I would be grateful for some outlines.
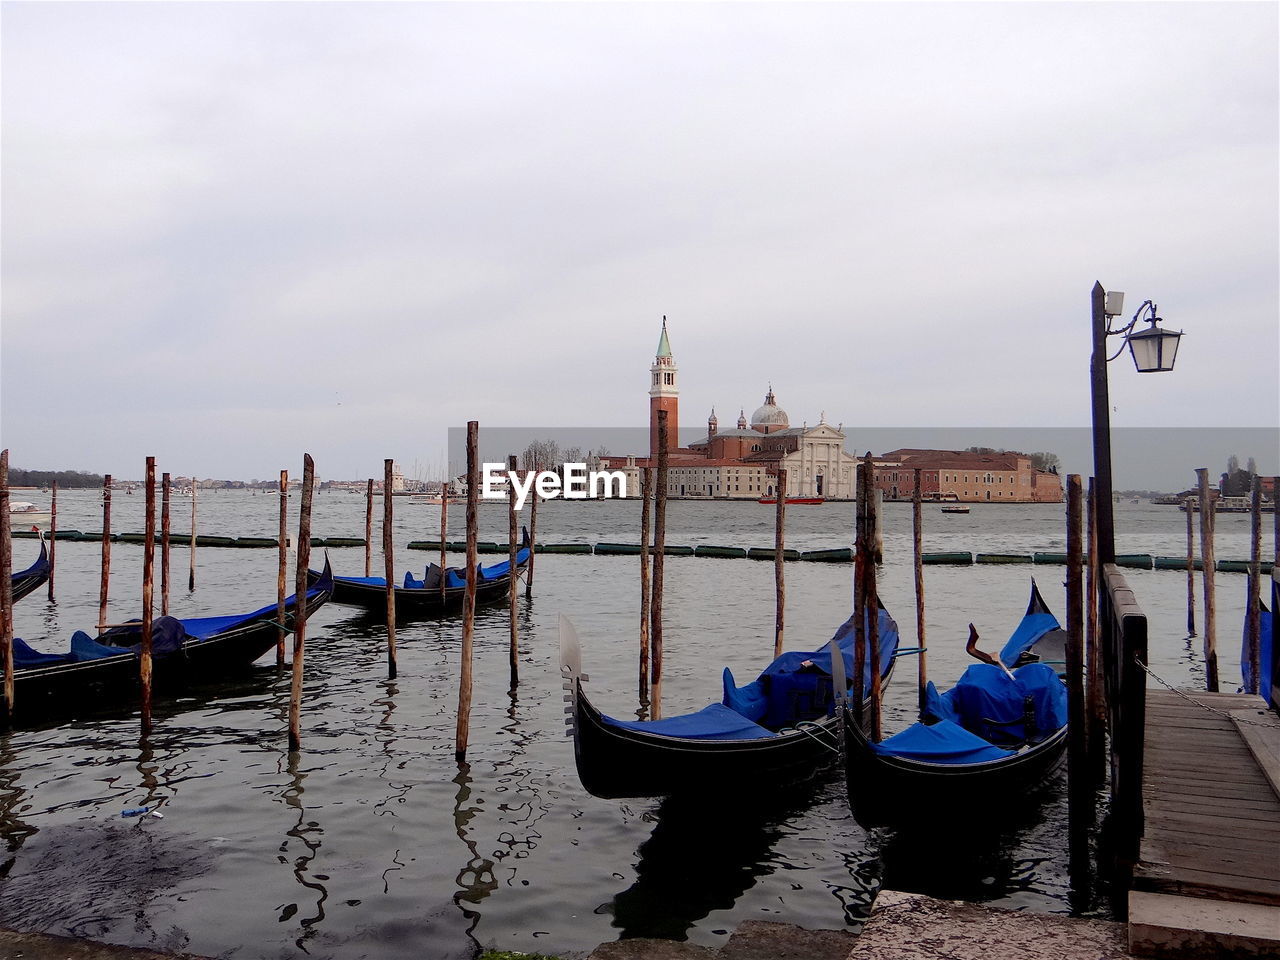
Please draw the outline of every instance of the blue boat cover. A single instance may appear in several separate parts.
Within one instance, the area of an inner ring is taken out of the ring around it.
[[[1046,634],[1056,629],[1060,629],[1060,625],[1054,614],[1047,612],[1035,612],[1025,616],[1000,653],[1000,660],[1007,666],[1012,667],[1023,653],[1027,651]]]
[[[64,663],[73,662],[69,654],[46,654],[34,650],[20,638],[14,636],[12,643],[14,666],[15,670],[47,666]]]
[[[931,725],[917,723],[903,731],[879,743],[871,743],[870,747],[875,753],[932,763],[953,764],[981,763],[1013,756],[1015,752],[997,747],[951,720],[942,720]]]
[[[716,702],[697,712],[653,721],[622,721],[606,717],[611,726],[663,736],[703,740],[743,740],[767,738],[778,735],[754,723],[728,707]]]
[[[1271,685],[1266,682],[1266,678],[1275,676],[1280,669],[1280,664],[1273,660],[1272,633],[1273,627],[1273,613],[1264,606],[1260,604],[1260,630],[1259,663],[1264,681],[1258,691],[1270,705]],[[1252,678],[1253,674],[1251,661],[1248,655],[1248,624],[1247,617],[1242,635],[1241,660],[1241,674],[1244,681],[1244,689],[1250,689],[1253,685]]]
[[[770,729],[780,729],[804,720],[812,720],[832,715],[834,711],[830,645],[824,645],[820,650],[812,652],[786,652],[772,662],[756,680],[738,688],[728,667],[723,675],[723,703],[745,717]],[[879,647],[881,676],[887,671],[895,656],[899,641],[897,625],[887,611],[879,609]],[[851,616],[836,632],[834,638],[844,658],[846,677],[852,679],[854,670],[854,622]],[[869,669],[864,679],[864,698],[871,688],[871,673]]]
[[[273,618],[278,607],[274,603],[249,613],[217,617],[189,618],[179,621],[190,639],[202,640],[226,631],[247,622],[261,618]],[[318,588],[311,588],[306,592],[309,599],[319,595],[322,591]],[[286,598],[286,605],[290,607],[296,605],[296,594]]]
[[[507,577],[510,564],[510,559],[488,565],[477,565],[478,581],[490,581]],[[466,584],[466,577],[465,570],[460,570],[451,567],[446,570],[446,588],[463,588]],[[424,588],[425,581],[417,580],[406,573],[405,586],[409,588]],[[523,565],[527,561],[529,554],[529,548],[524,547],[517,550],[517,566]],[[385,582],[379,579],[379,583]]]

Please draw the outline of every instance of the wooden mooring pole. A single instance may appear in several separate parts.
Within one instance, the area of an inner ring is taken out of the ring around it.
[[[866,561],[864,546],[866,541],[868,500],[865,463],[860,462],[855,465],[855,518],[853,614],[854,618],[854,673],[850,699],[857,724],[865,730],[864,692],[866,688],[867,652],[866,573],[865,569]]]
[[[777,500],[775,518],[775,630],[774,659],[782,655],[784,643],[785,595],[784,552],[785,507],[787,486],[785,469],[779,467],[777,477]]]
[[[195,590],[196,556],[197,522],[196,518],[197,484],[194,475],[192,480],[191,501],[191,525],[189,554],[190,558],[189,581],[188,586],[189,592]]]
[[[1194,549],[1194,530],[1193,517],[1195,513],[1194,507],[1195,499],[1187,498],[1183,504],[1186,516],[1186,537],[1187,551],[1186,574],[1187,600],[1187,627],[1188,637],[1196,636],[1195,619]]]
[[[650,625],[651,603],[650,564],[651,522],[651,510],[654,480],[654,468],[643,466],[640,470],[641,520],[640,549],[640,641],[638,687],[640,707],[646,710],[650,702]]]
[[[1069,857],[1073,874],[1088,873],[1088,831],[1092,821],[1091,797],[1092,779],[1087,764],[1088,760],[1084,677],[1083,572],[1082,489],[1080,475],[1072,474],[1067,477],[1068,518],[1067,529],[1066,630],[1065,666],[1068,701],[1068,801]]]
[[[1085,633],[1086,711],[1087,720],[1086,735],[1089,772],[1094,783],[1101,783],[1105,780],[1107,763],[1106,742],[1107,712],[1103,671],[1103,661],[1099,631],[1098,588],[1099,568],[1095,483],[1092,477],[1088,481],[1086,498],[1087,550],[1085,561],[1086,582],[1084,599]]]
[[[1201,537],[1202,579],[1204,586],[1204,651],[1206,675],[1206,689],[1210,692],[1219,692],[1219,680],[1216,647],[1216,603],[1214,579],[1214,543],[1215,509],[1209,495],[1207,468],[1196,468],[1198,481]]]
[[[518,592],[517,562],[518,542],[515,482],[508,483],[509,583],[509,653],[510,687],[513,692],[519,686],[519,663],[517,610]],[[517,459],[515,455],[508,455],[509,478],[513,478],[517,470]]]
[[[307,618],[307,584],[310,559],[311,529],[311,517],[314,486],[314,463],[310,454],[304,454],[299,523],[295,571],[295,607],[293,629],[292,667],[288,739],[290,752],[301,750],[300,719],[305,649],[305,630]]]
[[[877,564],[881,561],[879,534],[880,527],[879,507],[874,478],[874,462],[869,450],[865,456],[867,501],[867,521],[864,531],[864,609],[866,613],[871,707],[869,737],[872,742],[879,742],[882,738],[882,674],[880,666],[879,607],[877,576]]]
[[[170,584],[170,531],[171,483],[171,476],[170,472],[164,472],[162,476],[161,539],[161,616],[168,616],[169,610]]]
[[[365,568],[364,576],[367,578],[372,576],[372,540],[374,497],[374,478],[368,478],[366,489],[365,542]]]
[[[51,483],[51,509],[49,551],[50,568],[47,588],[49,601],[54,599],[54,580],[56,568],[57,520],[57,506],[58,484],[56,479]]]
[[[386,604],[385,610],[387,634],[388,678],[394,680],[397,676],[395,584],[395,573],[393,549],[393,487],[394,459],[384,459],[382,546],[384,565]]]
[[[530,490],[530,538],[528,562],[525,574],[525,592],[526,600],[531,600],[534,575],[534,568],[537,551],[537,513],[539,497],[535,488]]]
[[[141,733],[144,738],[152,731],[152,644],[153,588],[155,545],[155,511],[156,503],[155,476],[156,458],[149,455],[146,459],[145,490],[145,523],[143,563],[141,637],[139,664],[142,697],[141,708]]]
[[[281,470],[279,481],[278,562],[277,567],[277,617],[278,632],[276,648],[276,659],[277,667],[282,669],[285,662],[285,641],[287,634],[285,619],[286,614],[288,538],[287,522],[288,470]]]
[[[103,521],[101,554],[98,633],[100,634],[106,629],[109,586],[111,543],[110,525],[111,517],[111,486],[112,478],[109,474],[104,476],[103,489]]]
[[[441,600],[441,607],[443,611],[446,595],[447,549],[446,545],[448,521],[448,508],[450,480],[447,476],[442,487],[441,500],[440,535],[440,561],[439,566],[440,572],[439,585]]]
[[[1251,542],[1246,615],[1246,661],[1248,665],[1248,674],[1246,678],[1245,693],[1257,694],[1266,688],[1260,683],[1260,646],[1261,642],[1260,621],[1261,555],[1261,478],[1255,474],[1252,480],[1251,499]]]
[[[464,595],[459,694],[455,746],[455,757],[458,763],[464,762],[469,738],[469,719],[472,697],[472,662],[476,584],[478,495],[480,482],[478,458],[478,421],[468,421],[466,446],[467,470],[466,543],[466,586]]]
[[[651,719],[661,719],[661,694],[663,650],[663,592],[664,580],[668,471],[668,411],[658,410],[658,440],[655,507],[654,512],[654,548],[650,611],[651,615],[650,635],[651,645]]]
[[[9,450],[0,450],[0,654],[3,658],[3,691],[5,706],[5,726],[12,724],[14,709],[14,663],[12,642],[14,630],[12,590],[12,548],[10,514],[9,465]]]
[[[918,657],[918,711],[923,716],[927,698],[927,652],[925,606],[925,594],[922,555],[922,469],[917,467],[914,471],[913,502],[913,551]]]

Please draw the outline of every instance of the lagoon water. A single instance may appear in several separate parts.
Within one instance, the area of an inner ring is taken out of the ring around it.
[[[0,736],[0,925],[227,957],[472,957],[478,946],[546,952],[581,951],[622,936],[665,936],[718,946],[743,919],[777,919],[817,928],[859,924],[880,885],[1037,911],[1107,915],[1104,896],[1073,893],[1067,876],[1063,784],[1055,783],[1015,820],[914,836],[864,830],[852,819],[839,774],[776,801],[721,795],[677,802],[599,800],[582,790],[564,727],[557,653],[557,617],[567,614],[579,629],[591,697],[608,712],[628,717],[636,711],[638,557],[539,556],[533,600],[520,599],[521,684],[508,693],[506,605],[480,611],[476,621],[475,694],[467,765],[453,761],[460,618],[399,625],[399,678],[386,680],[385,628],[351,608],[328,604],[308,624],[302,752],[291,758],[285,740],[289,679],[266,657],[251,677],[160,702],[153,737],[140,744],[136,713],[124,712]],[[772,653],[773,565],[755,560],[667,558],[664,709],[670,715],[719,699],[721,665],[749,680]],[[945,688],[963,669],[967,623],[974,620],[990,648],[999,647],[1024,611],[1033,573],[1050,607],[1063,617],[1063,566],[926,567],[929,675]],[[1028,552],[1065,550],[1064,505],[975,505],[970,515],[925,514],[925,551]],[[275,550],[199,549],[196,591],[187,592],[187,547],[173,548],[172,614],[193,617],[254,609],[275,601]],[[40,650],[64,650],[70,633],[96,621],[100,548],[96,543],[59,541],[56,602],[40,591],[16,605],[16,632]],[[1187,638],[1185,573],[1129,570],[1126,574],[1149,618],[1152,669],[1176,685],[1202,686],[1201,638]],[[814,649],[850,614],[850,567],[846,565],[787,564],[787,648]],[[667,543],[772,546],[774,507],[752,503],[670,503]],[[540,542],[637,541],[638,502],[559,503],[539,507]],[[881,597],[899,621],[905,646],[915,641],[910,504],[885,507]],[[1185,516],[1174,507],[1123,503],[1116,506],[1117,552],[1185,555]],[[274,537],[278,499],[228,490],[199,495],[200,533]],[[852,504],[788,507],[787,545],[808,550],[850,544]],[[1246,578],[1217,575],[1222,690],[1236,688]],[[403,545],[438,535],[439,508],[396,501],[396,570],[420,569],[434,557]],[[326,492],[315,497],[314,536],[364,536],[364,497]],[[142,548],[117,542],[112,551],[112,619],[138,615]],[[70,491],[58,498],[61,529],[101,530],[99,493]],[[906,725],[914,699],[915,661],[904,658],[886,694],[887,730]],[[1218,517],[1217,557],[1248,557],[1248,516]],[[144,497],[115,495],[113,531],[141,531]],[[481,506],[481,540],[506,539],[505,505]],[[364,548],[330,550],[336,573],[362,575]],[[16,540],[14,563],[19,569],[35,557],[35,541]],[[188,531],[190,500],[174,504],[174,532]],[[451,508],[450,539],[461,539],[463,508]],[[141,805],[164,815],[122,819],[121,811]],[[1196,578],[1197,622],[1202,631],[1203,594]]]

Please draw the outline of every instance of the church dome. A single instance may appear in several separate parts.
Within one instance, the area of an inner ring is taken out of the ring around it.
[[[789,421],[787,413],[777,406],[774,393],[770,387],[765,399],[765,403],[754,412],[751,419],[751,426],[776,427],[784,428],[789,426]]]

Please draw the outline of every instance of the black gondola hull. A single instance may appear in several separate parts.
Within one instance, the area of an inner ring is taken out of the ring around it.
[[[40,555],[30,567],[11,575],[11,594],[12,602],[16,602],[33,592],[48,581],[51,571],[51,567],[47,547],[42,537]]]
[[[27,668],[15,671],[13,714],[15,723],[36,723],[46,720],[71,718],[108,709],[130,708],[140,702],[139,656],[131,650],[123,650],[120,655],[85,661]],[[164,693],[248,671],[252,664],[276,646],[280,633],[273,610],[208,638],[187,640],[180,650],[153,657],[153,692]],[[307,600],[308,617],[331,599],[327,580],[311,592]],[[291,630],[296,620],[296,605],[292,603],[286,607],[285,625]],[[0,695],[0,710],[6,706]]]

